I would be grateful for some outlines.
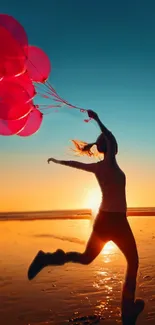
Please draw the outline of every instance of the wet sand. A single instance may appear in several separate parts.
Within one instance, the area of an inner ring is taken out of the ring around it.
[[[49,267],[45,269],[30,283],[27,278],[27,270],[30,263],[36,253],[40,249],[47,251],[53,251],[59,248],[66,250],[75,250],[82,251],[91,231],[91,222],[88,220],[50,220],[46,221],[0,221],[0,249],[1,253],[0,260],[0,324],[7,325],[38,325],[53,324],[57,325],[70,324],[109,324],[121,324],[120,315],[120,309],[121,289],[126,266],[126,262],[122,254],[113,243],[109,242],[98,258],[90,266],[83,266],[71,264],[59,267]],[[155,218],[134,217],[136,218],[129,218],[131,226],[136,237],[140,258],[140,265],[138,277],[137,296],[142,298],[146,301],[146,306],[145,310],[136,323],[142,325],[155,325],[155,259],[154,255],[155,249]]]

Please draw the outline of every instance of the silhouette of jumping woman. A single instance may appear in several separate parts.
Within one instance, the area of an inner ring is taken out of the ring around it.
[[[78,263],[85,265],[92,263],[94,259],[98,256],[106,243],[111,240],[115,243],[124,255],[127,262],[127,270],[122,293],[122,302],[121,304],[123,325],[134,325],[138,316],[144,308],[144,301],[140,299],[135,299],[136,281],[139,261],[136,243],[131,229],[127,219],[126,190],[126,178],[124,173],[117,164],[116,157],[118,150],[118,146],[114,135],[104,126],[95,112],[88,110],[88,116],[96,121],[99,126],[102,133],[100,134],[95,143],[85,145],[82,150],[87,151],[95,144],[99,153],[104,153],[104,159],[98,162],[88,164],[75,161],[66,161],[49,158],[48,163],[52,162],[71,167],[94,173],[100,186],[103,195],[104,195],[94,224],[92,233],[90,237],[85,250],[83,253],[75,252],[65,252],[59,249],[53,253],[46,253],[42,251],[39,251],[29,268],[28,273],[29,280],[33,279],[44,267],[51,265],[62,265],[69,262]]]

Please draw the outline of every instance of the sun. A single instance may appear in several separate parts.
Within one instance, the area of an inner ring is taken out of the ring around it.
[[[96,188],[93,189],[87,193],[86,198],[86,202],[85,200],[86,204],[85,202],[86,207],[92,210],[92,214],[94,217],[97,213],[101,202],[101,198],[102,198],[100,189]]]

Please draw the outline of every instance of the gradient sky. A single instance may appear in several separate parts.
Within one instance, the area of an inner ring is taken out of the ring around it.
[[[154,0],[140,1],[132,0],[128,1],[80,0],[61,0],[31,1],[5,0],[1,5],[1,13],[6,13],[14,16],[25,27],[29,39],[29,43],[40,47],[47,53],[51,60],[53,66],[50,81],[60,95],[73,104],[96,110],[106,126],[110,128],[115,135],[119,144],[119,151],[118,160],[127,177],[127,198],[128,206],[155,206],[155,65],[155,4]],[[0,166],[1,188],[1,211],[83,208],[91,207],[99,203],[100,195],[97,183],[93,175],[81,171],[73,170],[67,167],[55,165],[46,165],[47,158],[51,156],[62,159],[84,159],[74,157],[69,151],[70,139],[80,139],[88,142],[96,139],[99,134],[99,130],[93,121],[87,124],[82,121],[86,114],[64,108],[60,113],[55,113],[44,116],[44,120],[40,131],[32,137],[23,139],[16,137],[0,138],[1,157]]]

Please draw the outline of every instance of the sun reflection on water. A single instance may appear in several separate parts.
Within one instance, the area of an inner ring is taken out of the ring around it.
[[[120,318],[120,308],[117,303],[116,305],[115,299],[115,295],[121,294],[120,293],[120,283],[117,272],[115,275],[114,272],[113,263],[115,259],[118,252],[118,247],[111,241],[109,241],[104,247],[101,253],[101,259],[104,264],[96,271],[96,279],[93,284],[93,286],[99,293],[104,292],[104,299],[98,299],[96,305],[96,311],[97,315],[102,316],[106,319],[115,319],[117,323],[119,322]],[[107,263],[111,263],[111,265],[106,265]]]
[[[111,241],[109,241],[104,247],[102,251],[102,254],[105,255],[114,254],[114,253],[116,250],[116,245]]]
[[[96,275],[96,280],[93,284],[93,287],[100,293],[104,292],[104,298],[102,299],[98,299],[95,307],[96,311],[96,314],[104,318],[105,319],[109,319],[109,320],[114,318],[118,324],[120,317],[120,308],[116,302],[115,299],[116,291],[117,289],[117,294],[118,293],[120,289],[119,287],[119,283],[117,274],[113,275],[113,269],[110,268],[110,269],[104,265],[103,267],[97,270]],[[111,247],[114,247],[113,243],[108,243],[107,247],[107,251],[111,252]],[[108,258],[108,254],[104,256],[104,250],[102,255],[104,258]],[[106,267],[106,271],[104,270],[105,268]]]

